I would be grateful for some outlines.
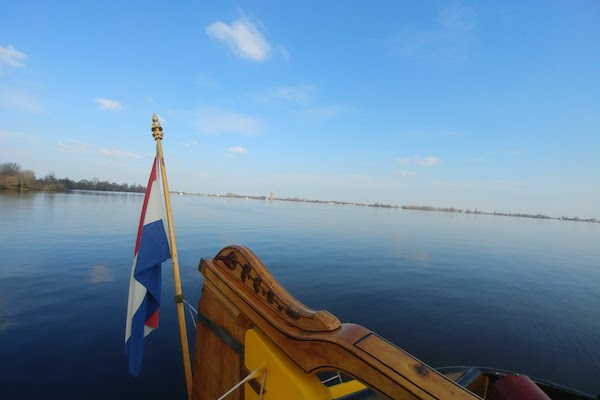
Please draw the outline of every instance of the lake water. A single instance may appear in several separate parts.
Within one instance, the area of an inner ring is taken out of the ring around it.
[[[434,367],[448,365],[481,365],[519,371],[593,394],[600,394],[600,224],[316,204],[179,196],[173,196],[172,203],[184,292],[189,302],[197,304],[203,282],[197,268],[200,258],[212,257],[225,245],[235,243],[249,246],[293,295],[312,308],[329,310],[344,322],[355,322],[368,327]],[[134,243],[143,197],[137,194],[79,192],[66,194],[0,193],[0,399],[31,399],[42,397],[69,399],[134,398],[145,399],[186,398],[173,295],[173,279],[170,261],[163,264],[163,299],[160,328],[147,337],[141,376],[129,377],[123,346],[127,296]],[[188,319],[190,339],[195,334]]]

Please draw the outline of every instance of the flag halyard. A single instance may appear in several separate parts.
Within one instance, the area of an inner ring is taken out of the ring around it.
[[[141,368],[143,352],[143,340],[150,332],[158,327],[158,316],[160,304],[161,286],[161,263],[171,257],[170,249],[163,219],[164,207],[161,196],[160,185],[157,177],[158,159],[155,158],[145,194],[136,243],[130,284],[125,337],[125,350],[129,357],[129,371],[132,375],[137,376]]]

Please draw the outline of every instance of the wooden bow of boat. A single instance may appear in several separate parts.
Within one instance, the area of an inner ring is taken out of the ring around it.
[[[364,327],[341,322],[329,312],[312,310],[299,302],[284,289],[250,250],[241,246],[227,246],[215,258],[201,261],[200,269],[205,278],[199,309],[200,316],[196,335],[193,392],[193,399],[217,399],[253,371],[260,371],[259,379],[253,379],[226,398],[233,399],[258,399],[262,389],[263,399],[332,399],[350,395],[367,387],[385,398],[394,399],[478,399],[475,395],[417,359]],[[323,385],[316,374],[329,371],[340,372],[357,380],[330,387]]]

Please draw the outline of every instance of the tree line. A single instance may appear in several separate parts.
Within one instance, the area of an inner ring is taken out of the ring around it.
[[[33,170],[23,170],[19,163],[9,162],[0,164],[0,190],[30,190],[39,191],[66,192],[72,190],[87,190],[110,191],[133,192],[145,193],[145,186],[136,184],[130,185],[126,183],[121,184],[105,181],[100,181],[97,177],[90,180],[84,179],[77,182],[67,178],[56,178],[53,172],[42,178],[37,178]]]

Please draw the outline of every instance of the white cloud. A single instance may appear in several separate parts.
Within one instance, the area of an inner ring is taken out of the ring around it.
[[[311,100],[313,96],[314,88],[309,85],[302,85],[298,86],[289,86],[274,88],[258,95],[257,97],[259,102],[276,102],[281,101],[296,104],[305,104]]]
[[[476,26],[476,13],[469,7],[451,5],[439,10],[435,19],[433,28],[427,29],[416,29],[407,27],[390,39],[394,52],[404,58],[423,60],[450,61],[461,58],[469,49],[473,42],[472,33]]]
[[[286,61],[290,61],[291,56],[286,48],[280,45],[277,45],[276,48],[279,52],[284,60]]]
[[[399,163],[405,166],[409,165],[414,164],[420,167],[432,167],[441,164],[442,160],[440,158],[433,156],[422,157],[416,156],[411,157],[405,157],[398,159],[398,163]]]
[[[229,152],[233,154],[246,154],[247,152],[248,151],[244,148],[240,146],[233,146],[229,148]]]
[[[470,7],[454,4],[441,9],[438,15],[438,22],[443,29],[454,32],[471,30],[474,26],[475,20],[475,11]]]
[[[92,145],[83,143],[78,140],[74,139],[67,142],[59,141],[58,144],[59,147],[63,152],[81,154],[88,154],[89,150]]]
[[[211,89],[221,89],[221,84],[218,79],[205,75],[201,74],[192,80],[194,84],[204,88]]]
[[[395,174],[398,176],[403,178],[408,177],[415,175],[415,173],[411,171],[403,170],[404,171],[399,171]]]
[[[99,150],[100,154],[101,154],[107,157],[114,158],[136,159],[140,159],[141,157],[140,155],[136,154],[137,153],[122,151],[124,150],[114,149],[103,148]]]
[[[6,131],[0,129],[0,139],[7,141],[4,144],[9,141],[16,141],[30,143],[33,141],[38,142],[39,138],[35,136],[28,133],[15,131]]]
[[[422,157],[424,158],[417,157],[413,158],[416,165],[424,167],[430,167],[435,166],[441,163],[443,161],[439,158],[434,156],[430,156],[426,157]]]
[[[335,105],[330,105],[326,106],[321,106],[315,107],[310,109],[305,112],[306,117],[310,118],[323,119],[333,118],[346,113],[350,112],[355,110],[351,106]]]
[[[0,65],[3,64],[12,67],[19,68],[24,66],[24,61],[28,58],[26,54],[15,49],[11,44],[6,47],[0,46]]]
[[[21,89],[17,88],[12,88],[0,88],[0,108],[4,108],[13,110],[22,111],[33,113],[39,113],[44,111],[44,107],[41,105],[36,96]]]
[[[182,144],[185,148],[189,148],[198,144],[198,141],[193,140],[189,140],[182,143]]]
[[[251,117],[211,107],[203,107],[197,112],[196,123],[200,132],[204,134],[214,135],[223,134],[239,134],[251,136],[260,132],[263,127],[263,123],[259,120]]]
[[[527,186],[524,182],[507,179],[502,180],[480,181],[474,180],[452,181],[442,182],[441,184],[449,188],[466,190],[469,189],[495,191],[511,191],[525,189]]]
[[[225,154],[226,157],[231,158],[235,157],[239,155],[247,154],[247,150],[243,147],[239,146],[231,146]]]
[[[6,131],[0,130],[0,139],[10,139],[14,137],[17,137],[17,133],[9,131]]]
[[[114,111],[123,109],[119,101],[103,98],[97,98],[96,97],[95,102],[99,104],[101,110],[110,110]]]
[[[502,149],[498,149],[489,153],[491,155],[498,156],[502,156],[517,157],[526,155],[526,151],[522,149],[516,148],[504,148]]]
[[[257,28],[254,21],[246,17],[242,17],[228,25],[221,21],[214,22],[206,28],[207,34],[216,39],[225,42],[236,55],[256,61],[265,61],[269,56],[271,46]]]

